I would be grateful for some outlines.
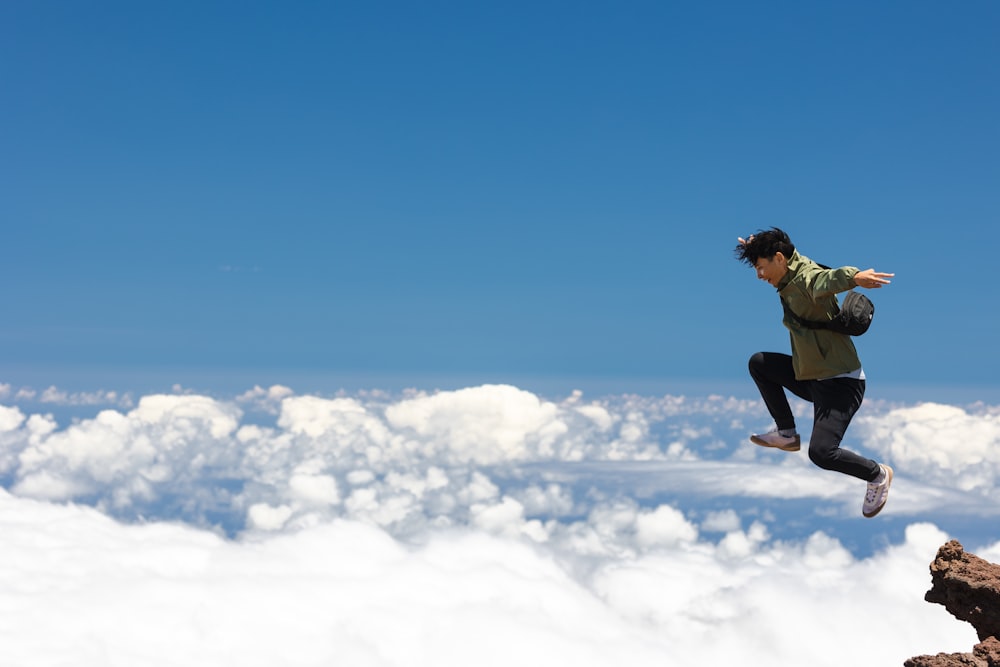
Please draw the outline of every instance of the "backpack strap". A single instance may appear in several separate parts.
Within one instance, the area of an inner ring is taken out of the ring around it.
[[[782,304],[784,312],[788,317],[803,327],[811,329],[829,329],[832,321],[820,321],[808,320],[797,315],[790,307],[783,297],[778,294]],[[825,270],[833,270],[829,266],[816,262],[815,263],[821,268]],[[838,306],[839,308],[839,299]]]

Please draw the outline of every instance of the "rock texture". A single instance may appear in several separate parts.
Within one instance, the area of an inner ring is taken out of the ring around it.
[[[974,627],[980,640],[971,653],[955,654],[941,654],[911,658],[904,663],[904,667],[1000,667],[1000,565],[993,564],[965,551],[960,543],[953,540],[942,546],[930,567],[932,586],[924,598],[929,602],[941,604],[954,616],[960,620],[968,622]]]

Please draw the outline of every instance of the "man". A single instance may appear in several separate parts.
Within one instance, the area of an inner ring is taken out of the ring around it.
[[[762,434],[753,434],[750,439],[757,445],[793,452],[800,450],[800,439],[785,390],[814,404],[814,423],[809,442],[809,458],[819,467],[856,477],[868,482],[862,509],[863,516],[872,518],[885,506],[893,474],[892,468],[861,456],[840,446],[848,425],[862,403],[865,387],[865,376],[851,337],[824,329],[806,328],[795,319],[829,321],[838,311],[837,293],[860,287],[874,289],[888,284],[894,275],[846,266],[835,269],[826,269],[797,252],[788,235],[776,227],[737,241],[737,258],[755,269],[758,278],[775,287],[784,303],[785,314],[783,323],[790,333],[792,355],[759,351],[749,360],[749,370],[776,425],[776,430]]]

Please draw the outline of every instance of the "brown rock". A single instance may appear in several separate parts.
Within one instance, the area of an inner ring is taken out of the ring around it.
[[[950,654],[940,653],[932,656],[928,655],[915,657],[904,662],[904,667],[993,667],[996,663],[987,662],[979,658],[973,653],[956,653]]]
[[[974,647],[973,653],[928,655],[911,658],[904,663],[904,667],[1000,667],[1000,578],[1000,565],[993,564],[965,551],[960,543],[953,540],[942,546],[930,567],[932,586],[924,598],[929,602],[941,604],[954,616],[973,625],[981,642]]]
[[[974,655],[984,661],[988,667],[995,667],[1000,666],[1000,640],[995,637],[991,637],[978,644],[974,649]]]
[[[943,605],[954,616],[973,625],[981,642],[989,637],[1000,637],[1000,567],[971,554],[966,553],[959,542],[952,540],[940,548],[936,559],[931,565],[932,586],[925,596],[926,601]]]

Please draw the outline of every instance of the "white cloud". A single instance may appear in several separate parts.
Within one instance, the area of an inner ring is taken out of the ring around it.
[[[752,657],[752,664],[801,664],[803,654],[811,665],[866,664],[898,664],[911,655],[949,650],[967,650],[975,640],[970,628],[958,623],[943,623],[935,608],[921,601],[928,584],[927,565],[946,536],[931,525],[914,525],[908,529],[905,543],[862,561],[855,561],[840,544],[819,532],[803,543],[760,546],[735,559],[721,543],[714,554],[702,547],[665,554],[653,554],[607,567],[595,577],[595,589],[628,618],[651,625],[675,640],[674,664],[728,664]],[[842,637],[878,637],[877,641],[843,642]],[[836,619],[837,631],[831,634],[828,619]],[[873,607],[878,613],[864,613]]]
[[[238,403],[248,404],[257,409],[270,414],[277,414],[280,408],[281,401],[294,395],[293,390],[288,387],[281,385],[274,385],[265,389],[256,384],[254,388],[236,397]]]
[[[231,401],[188,393],[146,396],[128,410],[104,410],[61,427],[52,417],[0,405],[0,478],[13,495],[0,490],[0,561],[1,641],[34,664],[141,662],[145,664],[324,664],[346,660],[359,665],[466,664],[609,664],[627,657],[633,664],[723,664],[754,654],[761,664],[799,664],[808,646],[811,664],[898,664],[911,654],[967,650],[974,641],[960,623],[943,623],[940,611],[922,601],[929,562],[947,535],[924,520],[931,515],[995,518],[996,508],[983,495],[995,491],[996,410],[930,406],[871,408],[851,433],[859,444],[897,466],[897,480],[886,512],[869,524],[858,517],[864,483],[812,467],[804,453],[765,452],[746,443],[745,424],[767,421],[759,401],[625,396],[586,401],[578,391],[563,401],[549,401],[514,387],[490,386],[399,397],[378,393],[330,398],[299,396],[279,385],[244,393]],[[848,517],[881,538],[875,554],[861,559],[828,529]],[[821,619],[833,614],[852,637],[878,633],[880,644],[832,642]],[[880,530],[900,516],[914,523],[895,547]],[[791,512],[799,531],[789,539],[774,512]],[[866,604],[894,622],[872,630]],[[271,423],[251,422],[238,406],[273,416]],[[982,545],[985,553],[1000,554],[1000,542]],[[227,540],[198,528],[226,531]],[[96,510],[133,523],[117,524]],[[47,641],[61,627],[63,642]]]
[[[472,388],[415,397],[392,405],[384,411],[388,424],[406,434],[411,432],[419,439],[422,450],[431,457],[443,453],[456,462],[491,463],[553,455],[556,442],[567,432],[568,427],[560,418],[559,409],[555,404],[541,400],[533,394],[508,386]]]
[[[523,505],[515,499],[505,496],[498,503],[476,504],[471,507],[471,526],[491,534],[511,538],[515,538],[522,535],[539,542],[547,541],[549,535],[539,520],[526,521]]]
[[[608,410],[599,405],[585,405],[574,408],[576,411],[592,420],[601,431],[609,431],[615,423],[614,417],[610,414]]]
[[[17,407],[12,407],[0,406],[0,433],[12,431],[16,429],[24,422],[25,418],[22,412]]]
[[[701,524],[702,530],[712,532],[732,532],[740,529],[742,524],[738,514],[733,509],[721,510],[723,511],[709,512]]]
[[[18,390],[15,396],[15,401],[33,401],[37,395],[36,391],[28,387],[23,387]]]
[[[52,403],[56,405],[117,405],[119,401],[118,392],[112,391],[103,391],[70,393],[54,387],[50,387],[41,393],[37,400],[42,403]]]
[[[93,419],[74,424],[66,430],[45,432],[52,422],[30,425],[37,430],[18,455],[17,481],[14,491],[25,496],[52,499],[70,499],[78,496],[99,495],[115,507],[131,506],[136,501],[152,501],[158,496],[157,487],[171,487],[172,492],[204,479],[203,470],[213,471],[232,463],[238,455],[230,436],[238,424],[239,413],[236,409],[203,396],[176,396],[154,395],[144,397],[135,409],[125,414],[110,410],[102,411]]]
[[[648,548],[671,547],[681,543],[692,542],[698,538],[698,529],[686,519],[682,512],[670,506],[663,505],[651,511],[641,512],[636,518],[636,541],[638,546]]]
[[[955,406],[926,403],[916,406],[893,409],[886,413],[859,419],[859,431],[864,434],[869,445],[910,474],[918,476],[924,481],[964,491],[975,491],[985,495],[993,492],[1000,477],[1000,414],[987,410],[974,414]]]
[[[18,469],[18,458],[21,452],[32,443],[38,442],[57,429],[57,424],[48,416],[32,415],[26,418],[20,408],[0,406],[0,476]]]
[[[318,474],[311,474],[307,472],[296,472],[289,481],[289,488],[292,496],[301,502],[308,505],[334,505],[340,503],[340,494],[336,479],[332,475]]]
[[[20,499],[0,491],[0,526],[6,545],[0,553],[0,635],[7,664],[112,664],[369,665],[373,666],[559,664],[592,665],[799,664],[806,654],[810,665],[897,664],[915,654],[967,650],[975,640],[972,630],[921,599],[930,582],[926,567],[946,535],[928,523],[908,527],[904,541],[863,560],[854,559],[838,542],[818,532],[802,543],[761,543],[740,557],[704,541],[685,539],[640,556],[608,556],[586,568],[568,566],[546,548],[520,535],[470,529],[433,533],[423,546],[406,548],[379,529],[356,522],[334,521],[274,535],[252,533],[235,542],[180,524],[121,525],[90,508]],[[635,524],[636,512],[624,508],[612,521],[620,529]],[[517,505],[500,503],[510,517],[494,517],[500,526],[511,526]],[[878,637],[877,641],[844,642],[843,637]]]
[[[542,515],[556,517],[565,516],[574,512],[575,506],[572,494],[569,490],[558,484],[551,483],[544,485],[530,485],[525,488],[516,490],[516,496],[525,508],[526,513],[533,515]]]
[[[248,508],[248,522],[251,528],[259,530],[270,531],[281,530],[295,512],[292,507],[285,505],[278,507],[273,507],[265,503],[256,503]]]
[[[123,408],[128,408],[134,405],[131,394],[105,390],[71,392],[50,386],[40,392],[30,387],[21,387],[14,393],[10,384],[0,384],[0,400],[5,400],[13,394],[14,400],[18,402],[37,402],[44,405],[61,406],[113,406]]]
[[[293,436],[304,449],[340,456],[356,456],[376,462],[381,459],[389,441],[390,434],[384,423],[358,400],[350,398],[327,399],[311,396],[283,398],[277,425]]]
[[[180,518],[198,525],[220,524],[232,533],[247,524],[284,526],[339,517],[369,520],[399,536],[419,534],[430,526],[462,525],[498,504],[517,502],[526,520],[566,521],[628,498],[654,498],[667,492],[691,498],[813,499],[841,516],[856,516],[864,488],[862,482],[816,469],[804,455],[761,450],[746,443],[743,423],[767,419],[761,404],[731,399],[629,396],[588,401],[578,392],[558,403],[513,387],[498,385],[394,398],[379,392],[332,398],[296,394],[277,384],[268,389],[257,387],[230,401],[190,393],[145,396],[128,411],[107,410],[60,428],[49,415],[26,415],[20,407],[0,407],[0,473],[15,492],[29,497],[90,502],[120,517]],[[1000,468],[997,413],[985,407],[974,413],[949,406],[871,409],[851,433],[898,470],[889,513],[921,517],[941,506],[970,515],[988,514],[981,497],[994,489]],[[274,408],[274,424],[247,423],[237,404],[257,406],[260,400]],[[739,515],[721,514],[703,519],[703,530],[728,533],[740,530]],[[263,519],[264,506],[292,512],[280,521]],[[652,544],[654,529],[643,529]]]

